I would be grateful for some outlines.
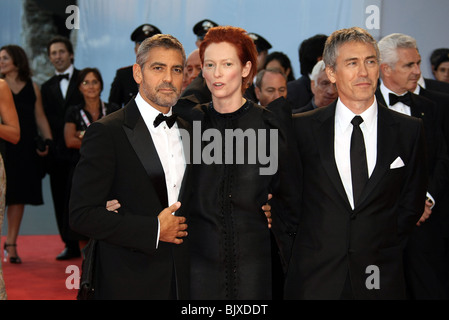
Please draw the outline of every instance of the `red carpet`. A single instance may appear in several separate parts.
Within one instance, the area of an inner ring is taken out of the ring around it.
[[[2,237],[1,246],[3,273],[8,300],[75,300],[77,293],[76,289],[69,290],[66,286],[66,280],[69,276],[69,284],[73,285],[74,281],[70,281],[73,277],[73,271],[66,274],[66,268],[71,265],[80,268],[81,264],[81,258],[74,259],[63,261],[56,261],[56,256],[64,249],[64,245],[59,235],[39,235],[27,236],[25,235],[18,238],[17,247],[18,253],[22,260],[22,264],[11,264],[8,262],[3,262],[3,245],[6,237]]]

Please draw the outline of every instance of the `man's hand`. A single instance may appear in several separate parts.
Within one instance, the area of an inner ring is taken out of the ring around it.
[[[272,219],[271,216],[271,207],[268,203],[269,200],[272,199],[272,194],[268,194],[268,198],[267,202],[263,207],[262,205],[262,210],[263,210],[267,219],[268,224],[268,228],[271,228]]]
[[[187,218],[173,215],[173,213],[177,211],[180,208],[181,204],[179,201],[169,207],[164,209],[158,216],[160,224],[160,236],[159,240],[161,241],[179,244],[183,243],[182,237],[186,237],[188,234],[186,230],[187,228],[186,219]]]
[[[114,200],[107,201],[106,208],[108,211],[112,211],[118,213],[117,208],[118,210],[121,206],[118,200],[114,199]]]
[[[432,211],[431,207],[433,206],[433,202],[431,200],[427,199],[425,203],[424,212],[419,220],[416,225],[419,226],[427,220],[430,216],[432,212]]]

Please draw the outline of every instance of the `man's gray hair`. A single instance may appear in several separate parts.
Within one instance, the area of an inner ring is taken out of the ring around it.
[[[380,56],[379,51],[376,40],[372,36],[372,35],[362,28],[356,27],[345,29],[341,29],[334,32],[329,36],[326,42],[323,54],[323,59],[326,66],[335,69],[338,52],[339,47],[346,43],[351,42],[358,42],[365,43],[373,45],[376,52],[377,60]]]
[[[397,53],[397,49],[402,48],[410,48],[418,50],[416,41],[413,37],[403,34],[398,33],[394,33],[387,36],[380,40],[378,44],[381,58],[381,63],[385,63],[394,69],[395,64],[398,62],[399,58]]]
[[[318,78],[321,72],[325,70],[325,64],[323,60],[321,60],[317,62],[313,68],[312,71],[310,78],[311,81],[316,81]]]
[[[171,49],[178,50],[182,54],[183,62],[184,67],[186,60],[186,56],[185,51],[181,43],[176,38],[171,35],[167,34],[158,34],[144,40],[139,47],[136,57],[136,62],[142,68],[148,58],[149,51],[153,48],[162,47],[167,49]]]

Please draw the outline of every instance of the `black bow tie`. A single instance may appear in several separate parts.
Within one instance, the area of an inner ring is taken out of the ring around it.
[[[69,74],[67,73],[63,74],[61,74],[57,75],[59,81],[61,81],[63,79],[69,80]]]
[[[395,104],[398,102],[402,102],[404,104],[408,106],[411,106],[411,94],[412,93],[408,92],[406,94],[402,96],[398,96],[392,93],[389,93],[390,106],[394,105]]]
[[[158,127],[161,122],[166,121],[167,124],[170,129],[174,124],[176,122],[177,114],[174,114],[174,113],[170,116],[164,116],[161,112],[156,118],[154,121],[154,127]]]

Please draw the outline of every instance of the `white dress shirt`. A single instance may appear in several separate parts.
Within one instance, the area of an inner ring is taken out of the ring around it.
[[[69,79],[62,79],[60,82],[60,89],[65,100],[67,92],[69,84],[69,83],[73,75],[74,69],[74,67],[72,63],[69,68],[62,72],[57,72],[56,70],[56,75],[59,75],[68,73],[69,75]]]
[[[390,106],[389,93],[392,93],[398,96],[402,96],[408,93],[408,91],[404,92],[403,94],[399,95],[395,93],[386,87],[383,82],[381,82],[380,89],[381,92],[383,96],[387,107],[395,111],[411,116],[411,111],[410,107],[406,105],[401,102],[398,102],[392,106]]]
[[[149,131],[157,152],[164,171],[168,198],[168,202],[169,206],[178,201],[179,194],[186,166],[186,164],[181,136],[176,122],[170,129],[164,121],[159,126],[155,128],[153,122],[160,112],[145,101],[139,93],[138,93],[135,99],[137,106]],[[171,107],[170,111],[165,115],[169,117],[172,113]]]
[[[335,114],[334,151],[335,159],[341,180],[352,208],[354,209],[350,157],[350,149],[351,137],[353,129],[352,120],[356,115],[349,109],[338,98]],[[360,115],[364,120],[360,125],[364,138],[369,176],[371,176],[376,164],[377,152],[377,131],[378,109],[376,98],[373,104],[365,111]]]

